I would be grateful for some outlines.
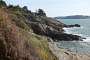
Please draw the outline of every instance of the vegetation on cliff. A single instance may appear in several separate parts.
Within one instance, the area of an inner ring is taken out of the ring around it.
[[[27,9],[27,7],[24,7],[22,8],[18,6],[9,5],[11,6],[6,6],[6,4],[5,5],[2,3],[5,3],[4,1],[0,0],[0,6],[3,6],[1,7],[0,8],[0,60],[57,60],[57,59],[50,50],[48,46],[48,42],[47,37],[38,35],[34,33],[32,27],[31,28],[31,23],[35,22],[39,22],[40,18],[41,20],[40,15],[42,15],[42,17],[47,17],[46,16],[44,12],[44,16],[41,14],[43,13],[38,12],[39,14],[39,16],[32,12]]]
[[[42,9],[38,9],[38,11],[37,12],[33,12],[29,10],[28,10],[27,6],[22,7],[22,8],[19,6],[18,5],[16,6],[11,5],[7,6],[7,4],[2,0],[0,0],[0,59],[3,60],[58,60],[56,56],[52,53],[50,49],[49,50],[48,42],[51,38],[54,41],[61,41],[65,40],[63,41],[70,40],[68,41],[78,40],[76,41],[80,40],[81,37],[76,35],[68,34],[64,33],[64,30],[61,28],[63,28],[65,24],[61,23],[61,22],[49,17],[48,18],[46,14]]]

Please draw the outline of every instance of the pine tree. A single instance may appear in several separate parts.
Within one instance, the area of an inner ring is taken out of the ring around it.
[[[42,9],[38,9],[38,13],[36,13],[40,16],[46,16],[46,14]]]

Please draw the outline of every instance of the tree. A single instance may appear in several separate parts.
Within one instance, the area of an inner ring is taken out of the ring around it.
[[[28,13],[28,9],[27,6],[25,6],[21,9],[23,9],[23,11]]]
[[[10,5],[6,7],[9,9],[15,7],[12,5]]]
[[[2,0],[0,0],[0,7],[4,7],[7,6],[5,2]]]
[[[27,7],[28,6],[25,6],[21,9],[23,9],[23,11],[27,13],[31,13],[30,9],[29,11]]]
[[[37,15],[42,16],[46,16],[46,14],[42,9],[38,9]]]
[[[23,10],[27,11],[28,9],[26,5],[25,7],[24,5]]]

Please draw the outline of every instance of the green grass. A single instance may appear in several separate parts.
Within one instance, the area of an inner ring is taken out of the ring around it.
[[[7,38],[9,37],[8,41],[9,39],[12,43],[13,40],[18,41],[18,39],[21,44],[20,46],[22,47],[19,48],[23,47],[22,49],[25,48],[24,45],[25,41],[27,45],[29,44],[30,45],[34,48],[37,55],[39,56],[40,60],[57,60],[57,59],[52,53],[49,48],[47,38],[43,36],[42,36],[32,33],[33,32],[29,30],[33,30],[26,24],[25,20],[26,22],[26,18],[22,15],[20,11],[17,13],[18,12],[13,13],[9,12],[4,16],[8,16],[7,17],[5,20],[3,16],[2,16],[4,20],[3,19],[4,23],[1,22],[3,20],[1,19],[0,19],[0,23],[3,24],[5,24],[4,28],[5,27],[6,28],[4,32],[6,32],[9,34],[7,35],[6,34]],[[18,45],[16,49],[17,51],[19,49]],[[6,12],[7,11],[3,11],[4,15]],[[9,21],[5,22],[7,18],[7,20]],[[11,36],[9,33],[13,34]],[[24,52],[27,51],[26,49]],[[7,46],[9,44],[8,42]],[[9,29],[9,32],[7,32],[8,31]],[[10,46],[12,46],[11,44]],[[32,57],[31,55],[30,57]],[[11,17],[8,17],[9,16]],[[7,28],[7,31],[6,30]]]
[[[52,53],[49,49],[47,38],[43,36],[39,36],[39,35],[32,33],[34,34],[29,33],[25,31],[23,31],[24,38],[26,38],[26,39],[36,50],[41,60],[57,60],[57,59]]]

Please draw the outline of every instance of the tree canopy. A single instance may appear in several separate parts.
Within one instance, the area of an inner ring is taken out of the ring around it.
[[[42,16],[46,16],[46,14],[42,9],[38,9],[37,15]]]

